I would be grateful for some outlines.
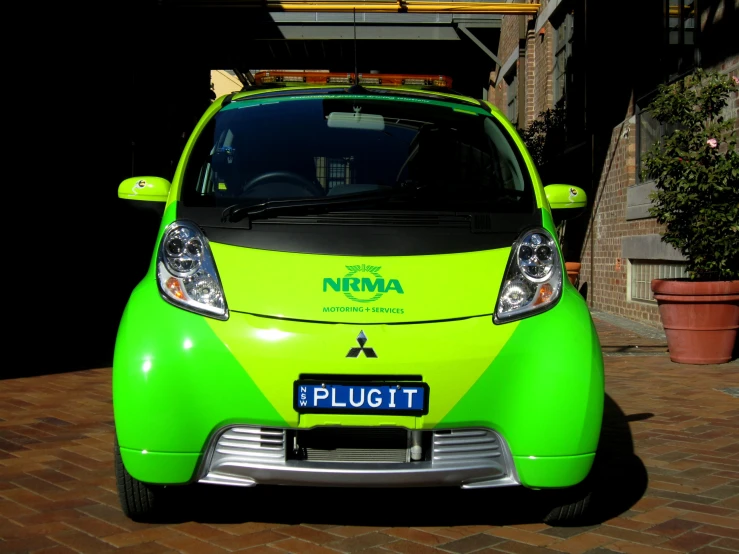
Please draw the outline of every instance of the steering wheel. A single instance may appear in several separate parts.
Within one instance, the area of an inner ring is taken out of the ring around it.
[[[253,191],[253,189],[264,186],[279,187],[284,191],[288,189],[285,194],[286,197],[293,196],[289,189],[299,189],[300,192],[307,193],[307,196],[321,196],[325,195],[324,189],[318,184],[297,173],[286,171],[274,171],[261,174],[245,183],[242,189],[242,194]],[[268,196],[274,197],[274,190]],[[301,195],[297,196],[305,196],[305,194]]]

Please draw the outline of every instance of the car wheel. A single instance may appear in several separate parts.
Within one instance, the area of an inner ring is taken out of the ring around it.
[[[145,484],[131,476],[126,469],[123,463],[117,437],[114,440],[114,456],[116,480],[118,494],[123,513],[132,520],[141,522],[154,520],[160,512],[163,500],[164,488]]]
[[[582,524],[590,514],[590,508],[592,496],[592,490],[590,486],[590,479],[586,479],[584,482],[571,488],[558,491],[552,491],[549,493],[551,497],[547,504],[548,512],[543,518],[543,522],[552,526],[561,525],[571,525]]]

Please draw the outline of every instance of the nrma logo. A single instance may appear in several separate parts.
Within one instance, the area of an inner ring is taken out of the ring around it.
[[[366,303],[376,301],[388,292],[394,291],[400,294],[405,294],[398,279],[384,279],[379,272],[381,266],[360,265],[349,265],[345,267],[350,271],[344,276],[336,278],[323,278],[323,293],[331,290],[338,292],[343,292],[346,297],[352,301]]]

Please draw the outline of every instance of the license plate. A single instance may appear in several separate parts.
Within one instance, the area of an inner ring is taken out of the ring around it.
[[[428,413],[429,388],[427,384],[418,382],[392,383],[335,383],[311,381],[294,381],[294,409],[301,413],[344,413],[367,414],[423,415]]]

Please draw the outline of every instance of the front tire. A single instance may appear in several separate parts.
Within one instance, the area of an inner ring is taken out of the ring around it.
[[[543,518],[543,522],[549,525],[555,526],[582,525],[591,514],[592,486],[591,488],[592,479],[588,477],[581,483],[573,487],[556,491],[551,491],[548,493],[551,497],[547,507],[549,510]]]
[[[119,499],[123,513],[132,520],[140,522],[152,521],[161,515],[164,491],[163,487],[149,485],[136,479],[129,474],[123,463],[117,436],[114,441],[114,457],[116,481]]]

